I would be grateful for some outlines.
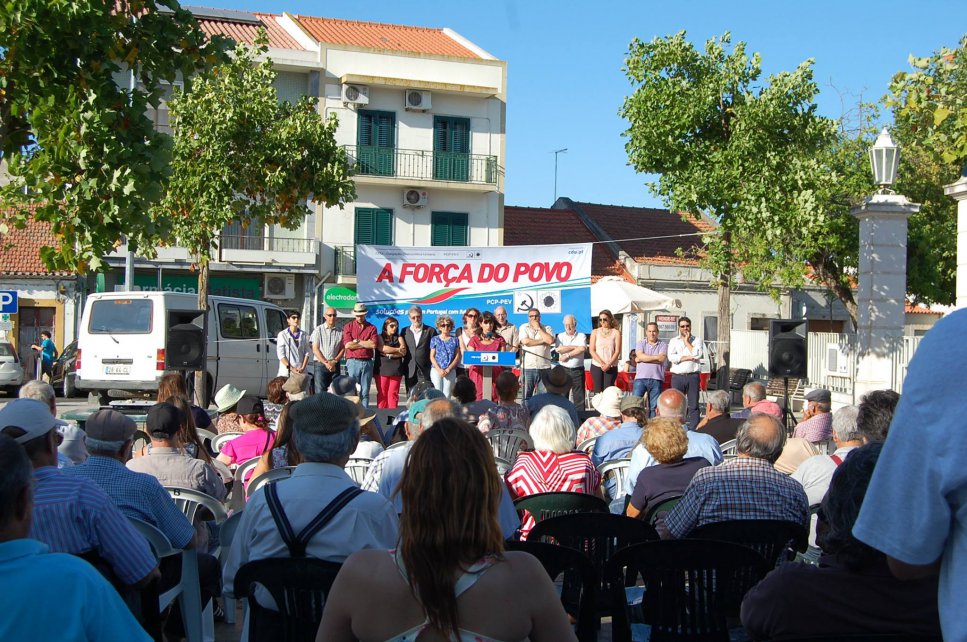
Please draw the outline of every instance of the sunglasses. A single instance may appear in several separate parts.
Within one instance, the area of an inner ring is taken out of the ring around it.
[[[447,322],[439,324],[439,327],[453,327],[454,324],[451,322]]]
[[[324,316],[328,318],[334,317],[338,316],[334,313],[330,314],[325,314]]]
[[[610,319],[607,317],[600,317],[598,318],[599,322],[610,322]]]
[[[690,328],[691,326],[686,324],[684,325],[679,325],[679,328],[683,328],[682,329],[686,328]]]
[[[296,319],[296,320],[300,319],[300,316],[298,315],[289,315],[288,319]]]
[[[476,318],[478,315],[474,313],[469,313],[465,315],[465,317],[470,318]]]

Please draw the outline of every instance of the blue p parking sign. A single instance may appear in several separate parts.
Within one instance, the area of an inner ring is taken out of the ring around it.
[[[8,291],[0,290],[0,314],[17,314],[19,309],[18,302],[18,291]]]

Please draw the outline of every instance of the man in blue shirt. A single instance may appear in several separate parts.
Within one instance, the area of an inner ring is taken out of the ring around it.
[[[57,351],[52,339],[52,334],[45,330],[41,332],[41,344],[32,344],[31,348],[41,352],[42,366],[42,371],[43,375],[47,376],[49,381],[52,376],[52,364],[57,355]]]
[[[147,641],[152,640],[135,619],[113,587],[88,563],[73,555],[49,553],[46,544],[27,538],[31,529],[32,513],[32,466],[22,447],[8,436],[0,434],[0,590],[5,597],[4,617],[0,619],[0,640],[54,640],[75,641],[98,640],[124,640]]]
[[[622,422],[618,427],[604,433],[596,438],[591,456],[592,461],[596,467],[600,467],[605,462],[617,459],[629,458],[633,448],[640,443],[644,425],[647,420],[644,405],[644,400],[641,396],[627,395],[621,401],[619,406]]]

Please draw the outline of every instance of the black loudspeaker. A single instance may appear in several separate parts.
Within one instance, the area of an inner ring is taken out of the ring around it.
[[[167,314],[167,331],[165,347],[166,368],[172,370],[205,370],[207,357],[207,316],[205,312],[200,310],[169,310]]]
[[[807,320],[770,320],[768,375],[772,377],[806,378],[807,374]]]

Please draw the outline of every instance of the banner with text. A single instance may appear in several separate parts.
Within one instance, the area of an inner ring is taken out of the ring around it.
[[[505,306],[510,321],[518,325],[527,323],[527,312],[531,307],[540,310],[543,324],[552,326],[555,332],[563,331],[563,315],[575,314],[579,331],[590,333],[591,244],[560,245],[485,247],[408,247],[361,245],[356,247],[357,297],[370,307],[369,319],[379,327],[387,316],[398,317],[401,327],[408,325],[407,310],[414,303],[424,309],[424,322],[433,325],[438,315],[446,314],[452,316],[457,327],[461,327],[463,311],[472,307],[483,311]]]

